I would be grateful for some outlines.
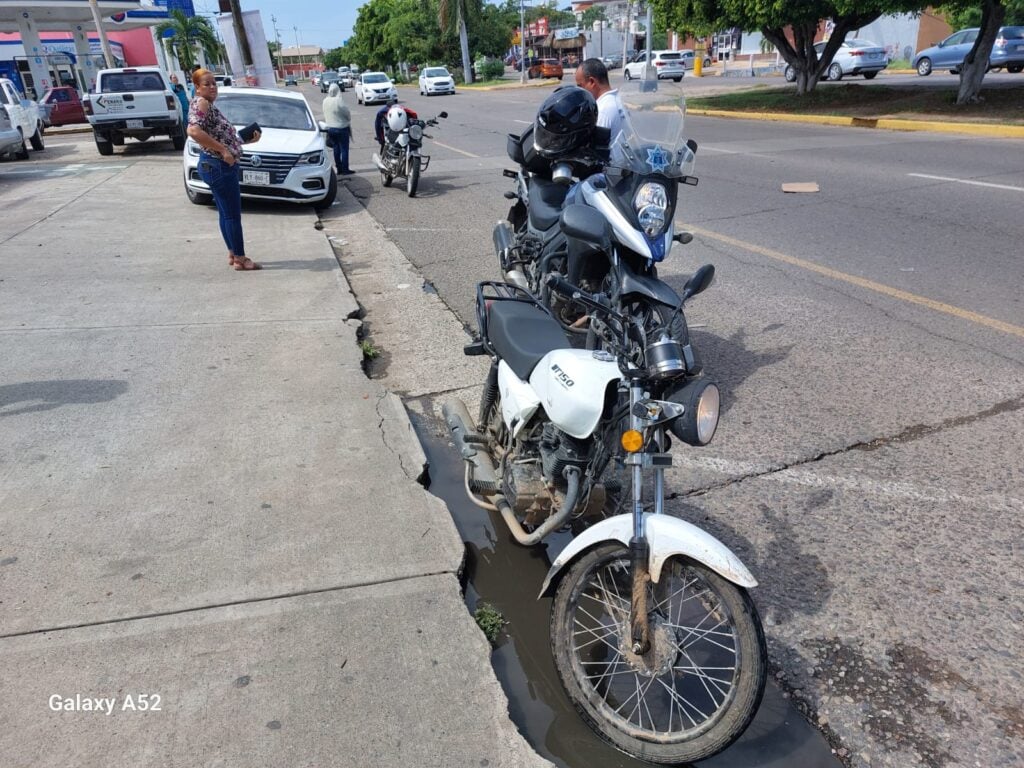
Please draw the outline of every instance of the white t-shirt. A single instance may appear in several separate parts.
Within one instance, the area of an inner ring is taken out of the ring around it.
[[[624,108],[619,98],[618,89],[613,89],[604,93],[601,97],[597,99],[598,113],[597,126],[610,128],[610,143],[613,143],[624,126]]]

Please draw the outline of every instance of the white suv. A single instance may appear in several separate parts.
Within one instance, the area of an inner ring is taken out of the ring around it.
[[[261,129],[260,141],[243,146],[243,154],[238,163],[241,173],[241,195],[247,198],[268,199],[296,203],[310,203],[319,210],[329,207],[334,201],[337,191],[337,179],[326,147],[324,131],[327,127],[316,122],[303,94],[276,89],[227,87],[219,91],[216,104],[219,109],[238,129],[256,121]],[[199,169],[201,147],[188,138],[183,155],[184,182],[188,199],[195,204],[208,204],[213,201],[209,188],[202,180]]]
[[[680,82],[684,75],[686,66],[683,51],[671,50],[652,51],[651,64],[657,74],[657,79],[672,79],[676,82]],[[646,62],[646,52],[639,52],[624,68],[624,76],[626,80],[643,79]]]

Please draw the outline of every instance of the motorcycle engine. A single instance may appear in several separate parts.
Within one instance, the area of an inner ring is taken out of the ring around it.
[[[537,524],[549,515],[551,504],[551,495],[539,471],[540,466],[536,459],[524,461],[511,461],[505,463],[502,479],[502,493],[518,517],[525,517],[528,523]]]
[[[584,470],[589,460],[591,441],[577,439],[560,430],[548,421],[544,426],[540,444],[540,450],[544,479],[553,484],[564,482],[563,470],[568,466],[576,466]]]

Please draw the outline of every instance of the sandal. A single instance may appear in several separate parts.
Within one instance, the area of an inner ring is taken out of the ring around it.
[[[262,269],[261,265],[249,258],[244,256],[242,257],[235,257],[233,263],[234,269],[237,271],[253,271]]]

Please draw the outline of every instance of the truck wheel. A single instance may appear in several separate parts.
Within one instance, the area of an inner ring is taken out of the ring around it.
[[[110,138],[113,145],[118,146],[124,146],[125,138],[123,134],[117,133],[113,133]]]
[[[29,155],[28,150],[25,144],[23,136],[22,135],[22,139],[20,149],[14,153],[14,158],[17,160],[25,160],[29,159]],[[20,134],[20,128],[19,131]]]
[[[102,140],[98,135],[95,138],[96,145],[100,155],[108,156],[113,154],[113,145],[110,141]]]
[[[174,150],[182,150],[185,145],[185,137],[182,133],[178,135],[172,135],[172,142]]]
[[[33,150],[38,151],[44,150],[44,144],[42,136],[42,131],[41,127],[37,127],[37,130],[30,140]]]

